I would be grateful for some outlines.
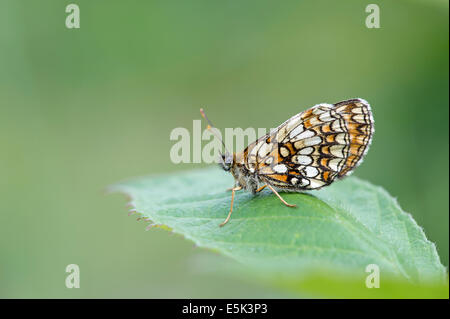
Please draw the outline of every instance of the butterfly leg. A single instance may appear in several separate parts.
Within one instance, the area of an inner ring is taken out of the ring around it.
[[[266,185],[264,185],[256,190],[255,193],[257,193],[261,191],[266,187],[267,187],[267,183]]]
[[[296,205],[290,204],[285,201],[279,194],[270,184],[266,184],[275,194],[286,206],[291,207],[296,207]]]
[[[235,191],[241,190],[242,188],[243,187],[239,186],[231,189],[232,193],[231,201],[231,205],[229,213],[227,217],[224,222],[223,222],[218,226],[222,227],[228,222],[231,216],[233,208],[234,197],[235,195]]]
[[[226,191],[233,191],[233,189],[240,187],[235,185],[237,184],[234,185],[236,186],[231,187],[226,189]],[[242,188],[241,186],[239,189],[235,189],[237,190],[241,190]]]

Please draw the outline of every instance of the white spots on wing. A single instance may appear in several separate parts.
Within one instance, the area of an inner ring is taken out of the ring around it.
[[[293,129],[290,133],[290,139],[292,139],[304,131],[304,128],[302,124],[299,124],[298,126]]]
[[[341,113],[341,112],[345,111],[348,105],[344,104],[346,105],[343,105],[337,108],[336,111],[337,113]]]
[[[257,161],[256,156],[254,155],[249,155],[247,161],[248,164],[254,167],[256,165]]]
[[[314,137],[307,139],[303,141],[305,146],[311,146],[319,144],[323,141],[322,140],[320,136],[314,136]]]
[[[256,156],[260,147],[264,144],[266,144],[264,140],[262,140],[257,143],[256,144],[252,149],[250,153],[250,155],[255,156]]]
[[[335,139],[337,143],[342,144],[347,144],[346,139],[346,133],[339,133],[341,134],[337,134]]]
[[[264,142],[259,149],[258,154],[261,157],[265,157],[271,150],[272,144],[268,143],[270,144]]]
[[[319,115],[327,111],[325,110],[319,106],[318,106],[314,108],[313,107],[312,113],[316,115]]]
[[[265,160],[265,164],[267,165],[270,165],[273,161],[273,157],[271,156],[269,157]]]
[[[282,164],[278,164],[273,167],[273,170],[278,173],[286,173],[288,169],[286,165]]]
[[[306,147],[302,149],[298,152],[298,154],[303,155],[311,155],[309,154],[313,153],[314,149],[313,147]]]
[[[311,179],[310,182],[310,188],[312,188],[313,189],[322,187],[324,184],[325,186],[325,182],[321,181],[322,180]]]
[[[295,140],[301,140],[311,137],[315,135],[315,132],[311,130],[307,130],[305,131],[304,131],[296,136]]]
[[[339,158],[335,158],[331,160],[330,160],[328,164],[328,165],[331,169],[335,171],[339,171],[340,169],[340,165],[343,160],[344,159]]]
[[[318,175],[319,173],[318,169],[314,167],[310,166],[308,166],[305,168],[306,176],[309,177],[314,177]]]
[[[302,120],[299,115],[297,115],[295,116],[289,120],[289,121],[286,125],[286,131],[288,132],[295,128],[296,127],[300,124],[301,124]]]
[[[293,162],[299,164],[303,165],[307,165],[311,164],[313,160],[312,159],[311,157],[303,155],[297,155],[292,158]]]
[[[332,145],[330,148],[330,150],[331,154],[337,157],[344,158],[344,150],[346,146],[341,144],[337,144],[339,145]]]
[[[312,117],[308,119],[310,125],[313,126],[321,125],[322,124],[322,120],[321,122],[318,118],[314,117]]]
[[[319,136],[316,136],[302,140],[297,141],[294,143],[294,147],[297,149],[302,149],[306,147],[316,145],[321,143],[322,141],[321,137]]]
[[[332,118],[331,113],[329,110],[328,112],[322,113],[319,117],[319,119],[323,122],[329,122],[333,120],[333,116]]]
[[[290,152],[289,151],[286,147],[282,146],[281,148],[280,146],[280,154],[283,156],[281,157],[285,157],[289,156]]]
[[[310,184],[310,180],[309,180],[305,178],[301,179],[301,181],[300,186],[305,187],[309,185]]]
[[[294,147],[297,149],[305,148],[304,147],[304,141],[298,141],[294,143]]]
[[[366,123],[365,116],[362,114],[358,114],[360,115],[355,115],[351,118],[355,121],[359,123]]]
[[[321,104],[318,104],[313,107],[313,109],[312,113],[316,115],[323,114],[321,113],[327,112],[334,107],[334,105],[325,103]]]
[[[288,130],[287,131],[287,126],[283,126],[285,127],[280,128],[275,137],[277,139],[275,140],[279,142],[283,141],[287,134]]]
[[[331,125],[331,129],[335,132],[343,132],[343,128],[342,130],[343,125],[340,124],[344,124],[340,121],[342,120],[336,119],[338,120],[333,121]]]
[[[363,111],[361,107],[356,107],[351,110],[353,112],[351,113],[358,114],[363,114]],[[362,104],[360,103],[355,104],[358,106],[362,106]]]
[[[295,177],[291,179],[291,183],[294,185],[296,185],[298,181],[298,178]]]

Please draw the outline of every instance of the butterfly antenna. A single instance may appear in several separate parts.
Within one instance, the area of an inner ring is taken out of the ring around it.
[[[203,108],[200,108],[200,112],[202,116],[207,122],[208,123],[207,128],[209,130],[214,134],[215,137],[219,139],[224,147],[226,152],[229,154],[232,154],[230,153],[229,153],[227,148],[226,147],[224,142],[220,136],[216,134],[216,132],[211,129],[216,127],[212,124],[212,123],[208,118],[205,113]]]

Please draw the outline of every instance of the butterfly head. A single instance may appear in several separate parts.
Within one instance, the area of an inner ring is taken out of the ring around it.
[[[229,172],[233,165],[233,155],[227,152],[220,154],[219,163],[220,167],[224,170]]]

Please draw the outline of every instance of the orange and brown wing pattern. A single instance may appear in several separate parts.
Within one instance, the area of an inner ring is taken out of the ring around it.
[[[365,100],[359,99],[339,102],[335,105],[336,111],[342,115],[347,124],[350,141],[350,145],[348,157],[347,157],[344,168],[339,173],[339,178],[351,173],[353,169],[361,163],[363,158],[368,151],[374,131],[374,121],[370,106]]]
[[[337,178],[343,177],[359,164],[367,151],[373,134],[373,119],[369,104],[363,99],[354,99],[333,104],[320,104],[296,115],[281,125],[275,130],[253,143],[244,151],[245,163],[250,172],[258,175],[260,179],[274,186],[291,190],[318,189],[331,183]]]

